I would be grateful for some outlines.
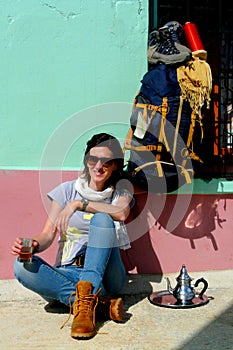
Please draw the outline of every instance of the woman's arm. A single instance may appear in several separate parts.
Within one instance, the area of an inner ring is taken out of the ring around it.
[[[115,205],[98,202],[94,202],[90,201],[87,206],[85,211],[92,213],[102,212],[107,213],[115,220],[118,221],[125,221],[127,218],[130,212],[130,203],[131,199],[129,195],[125,194],[125,195],[119,197],[119,198]]]
[[[120,196],[115,205],[98,202],[89,201],[88,205],[86,207],[85,212],[93,213],[94,214],[98,212],[102,212],[107,213],[116,221],[125,221],[130,213],[130,203],[132,199],[127,193]],[[54,227],[60,232],[65,232],[67,228],[69,219],[76,210],[82,211],[83,205],[82,200],[74,200],[67,204],[67,206],[60,212],[55,221]]]
[[[108,204],[100,202],[89,201],[88,205],[86,207],[85,211],[91,213],[95,214],[93,213],[101,212],[108,213],[114,220],[119,221],[125,221],[127,218],[130,212],[130,205],[129,205],[132,198],[129,195],[125,194],[120,196],[115,205],[112,204]],[[83,204],[80,200],[71,201],[68,205],[73,212],[77,210],[78,210],[82,211],[83,205]]]

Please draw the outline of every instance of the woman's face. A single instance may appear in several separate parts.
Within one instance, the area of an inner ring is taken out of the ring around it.
[[[113,159],[113,154],[111,150],[107,147],[103,147],[99,146],[101,147],[95,147],[91,148],[88,156],[87,157],[87,166],[89,170],[90,177],[90,181],[89,185],[92,189],[101,191],[105,188],[105,184],[107,180],[111,177],[113,171],[116,170],[116,164],[114,160]]]

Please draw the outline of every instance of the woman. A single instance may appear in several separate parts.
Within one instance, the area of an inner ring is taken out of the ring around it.
[[[31,264],[21,263],[16,258],[14,268],[15,276],[25,287],[37,293],[48,301],[58,301],[68,306],[71,298],[74,318],[71,329],[71,336],[75,338],[89,338],[95,335],[95,318],[96,308],[103,311],[103,305],[108,305],[110,318],[118,321],[122,320],[122,302],[121,298],[114,299],[99,297],[118,293],[124,285],[126,278],[126,273],[121,258],[119,248],[126,249],[130,247],[128,236],[123,223],[129,215],[132,196],[129,191],[121,186],[124,182],[123,177],[123,154],[119,141],[114,137],[105,133],[100,133],[92,137],[87,143],[84,159],[84,170],[82,175],[76,180],[66,182],[61,184],[51,191],[48,195],[52,202],[50,212],[43,229],[33,240],[34,254],[49,248],[57,234],[59,234],[59,247],[55,267],[51,266],[35,254]],[[19,255],[22,247],[21,239],[17,237],[11,250],[13,255]]]

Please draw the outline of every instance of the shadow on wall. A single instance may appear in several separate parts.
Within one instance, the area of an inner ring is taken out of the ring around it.
[[[217,242],[212,232],[216,229],[216,225],[223,229],[222,223],[226,221],[226,219],[221,219],[219,215],[218,209],[219,199],[212,195],[202,195],[193,195],[188,209],[185,214],[178,226],[170,233],[176,236],[186,239],[190,239],[191,248],[195,250],[195,240],[205,237],[209,238],[212,244],[213,249],[217,251],[218,247]],[[161,227],[166,228],[167,221],[173,210],[177,196],[169,196],[163,211],[157,221],[158,229],[161,229]],[[224,205],[226,207],[226,199]]]
[[[131,242],[131,249],[122,252],[122,258],[127,270],[133,273],[144,274],[163,274],[162,268],[151,239],[163,229],[173,235],[189,241],[191,250],[196,249],[195,244],[195,240],[206,237],[210,240],[212,249],[218,251],[218,245],[213,233],[217,226],[223,229],[222,223],[227,219],[221,219],[218,210],[219,199],[214,195],[192,195],[188,206],[182,209],[182,203],[180,209],[180,217],[176,218],[177,224],[170,232],[167,227],[169,221],[173,215],[177,200],[178,195],[160,195],[145,193],[142,194],[135,196],[135,203],[127,222],[127,226]],[[185,195],[182,194],[180,200],[187,203],[185,199]],[[181,240],[176,244],[182,244]],[[167,251],[172,247],[166,247]],[[224,206],[226,206],[226,199]]]
[[[122,252],[122,258],[125,265],[127,271],[135,272],[139,274],[147,273],[151,273],[162,274],[162,269],[159,260],[154,251],[150,237],[149,230],[155,223],[155,219],[151,216],[149,208],[151,207],[152,202],[152,198],[149,193],[142,193],[135,196],[135,203],[128,218],[127,223],[127,227],[131,243],[131,249]]]

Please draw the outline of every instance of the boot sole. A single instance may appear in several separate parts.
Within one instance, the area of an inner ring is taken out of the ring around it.
[[[94,332],[90,333],[85,333],[71,332],[71,337],[77,339],[87,339],[92,338],[95,334],[96,336],[96,332],[92,333]]]

